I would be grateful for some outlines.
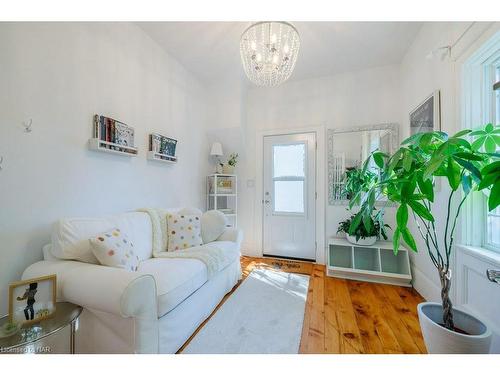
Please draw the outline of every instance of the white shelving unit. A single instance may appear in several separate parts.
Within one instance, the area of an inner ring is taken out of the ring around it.
[[[174,157],[164,154],[153,151],[148,151],[147,155],[147,159],[150,160],[173,164],[177,163],[177,157]]]
[[[207,176],[207,210],[220,210],[225,214],[227,221],[227,227],[237,228],[237,176],[230,174],[214,174]]]
[[[112,142],[108,142],[97,138],[91,138],[88,143],[90,150],[103,152],[122,155],[125,156],[137,156],[138,152],[138,148],[117,144]]]
[[[397,255],[394,255],[392,242],[384,241],[377,241],[374,245],[368,246],[363,246],[355,245],[342,238],[337,238],[331,237],[328,242],[327,257],[327,275],[356,280],[384,283],[410,287],[412,279],[410,265],[408,249],[400,247]]]

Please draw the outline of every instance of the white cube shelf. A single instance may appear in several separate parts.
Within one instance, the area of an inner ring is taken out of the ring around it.
[[[352,244],[345,239],[341,238],[330,238],[328,242],[327,259],[327,275],[331,276],[364,281],[384,283],[410,287],[412,279],[410,265],[408,249],[401,246],[396,256],[393,251],[392,242],[384,241],[377,241],[374,245],[368,246],[361,246]]]

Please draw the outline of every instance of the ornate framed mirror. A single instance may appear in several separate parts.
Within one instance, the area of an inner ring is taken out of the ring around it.
[[[329,205],[347,205],[349,201],[349,197],[344,189],[346,172],[361,167],[372,151],[379,150],[391,155],[396,151],[399,141],[398,124],[394,123],[387,123],[385,124],[378,124],[346,129],[328,129],[327,133],[328,141],[328,189]]]

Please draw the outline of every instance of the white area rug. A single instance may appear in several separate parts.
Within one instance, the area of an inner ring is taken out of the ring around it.
[[[298,353],[304,317],[309,280],[309,276],[262,269],[255,269],[250,274],[207,323],[194,338],[183,352],[183,354],[235,354],[258,353],[283,353],[294,354]]]

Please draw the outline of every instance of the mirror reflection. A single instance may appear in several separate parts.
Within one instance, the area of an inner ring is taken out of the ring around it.
[[[332,205],[337,204],[345,204],[350,199],[349,190],[345,183],[346,174],[355,174],[361,168],[363,163],[373,151],[378,150],[391,155],[397,145],[398,137],[396,124],[383,124],[369,127],[347,130],[328,130],[329,203]],[[373,159],[369,163],[374,166]]]

